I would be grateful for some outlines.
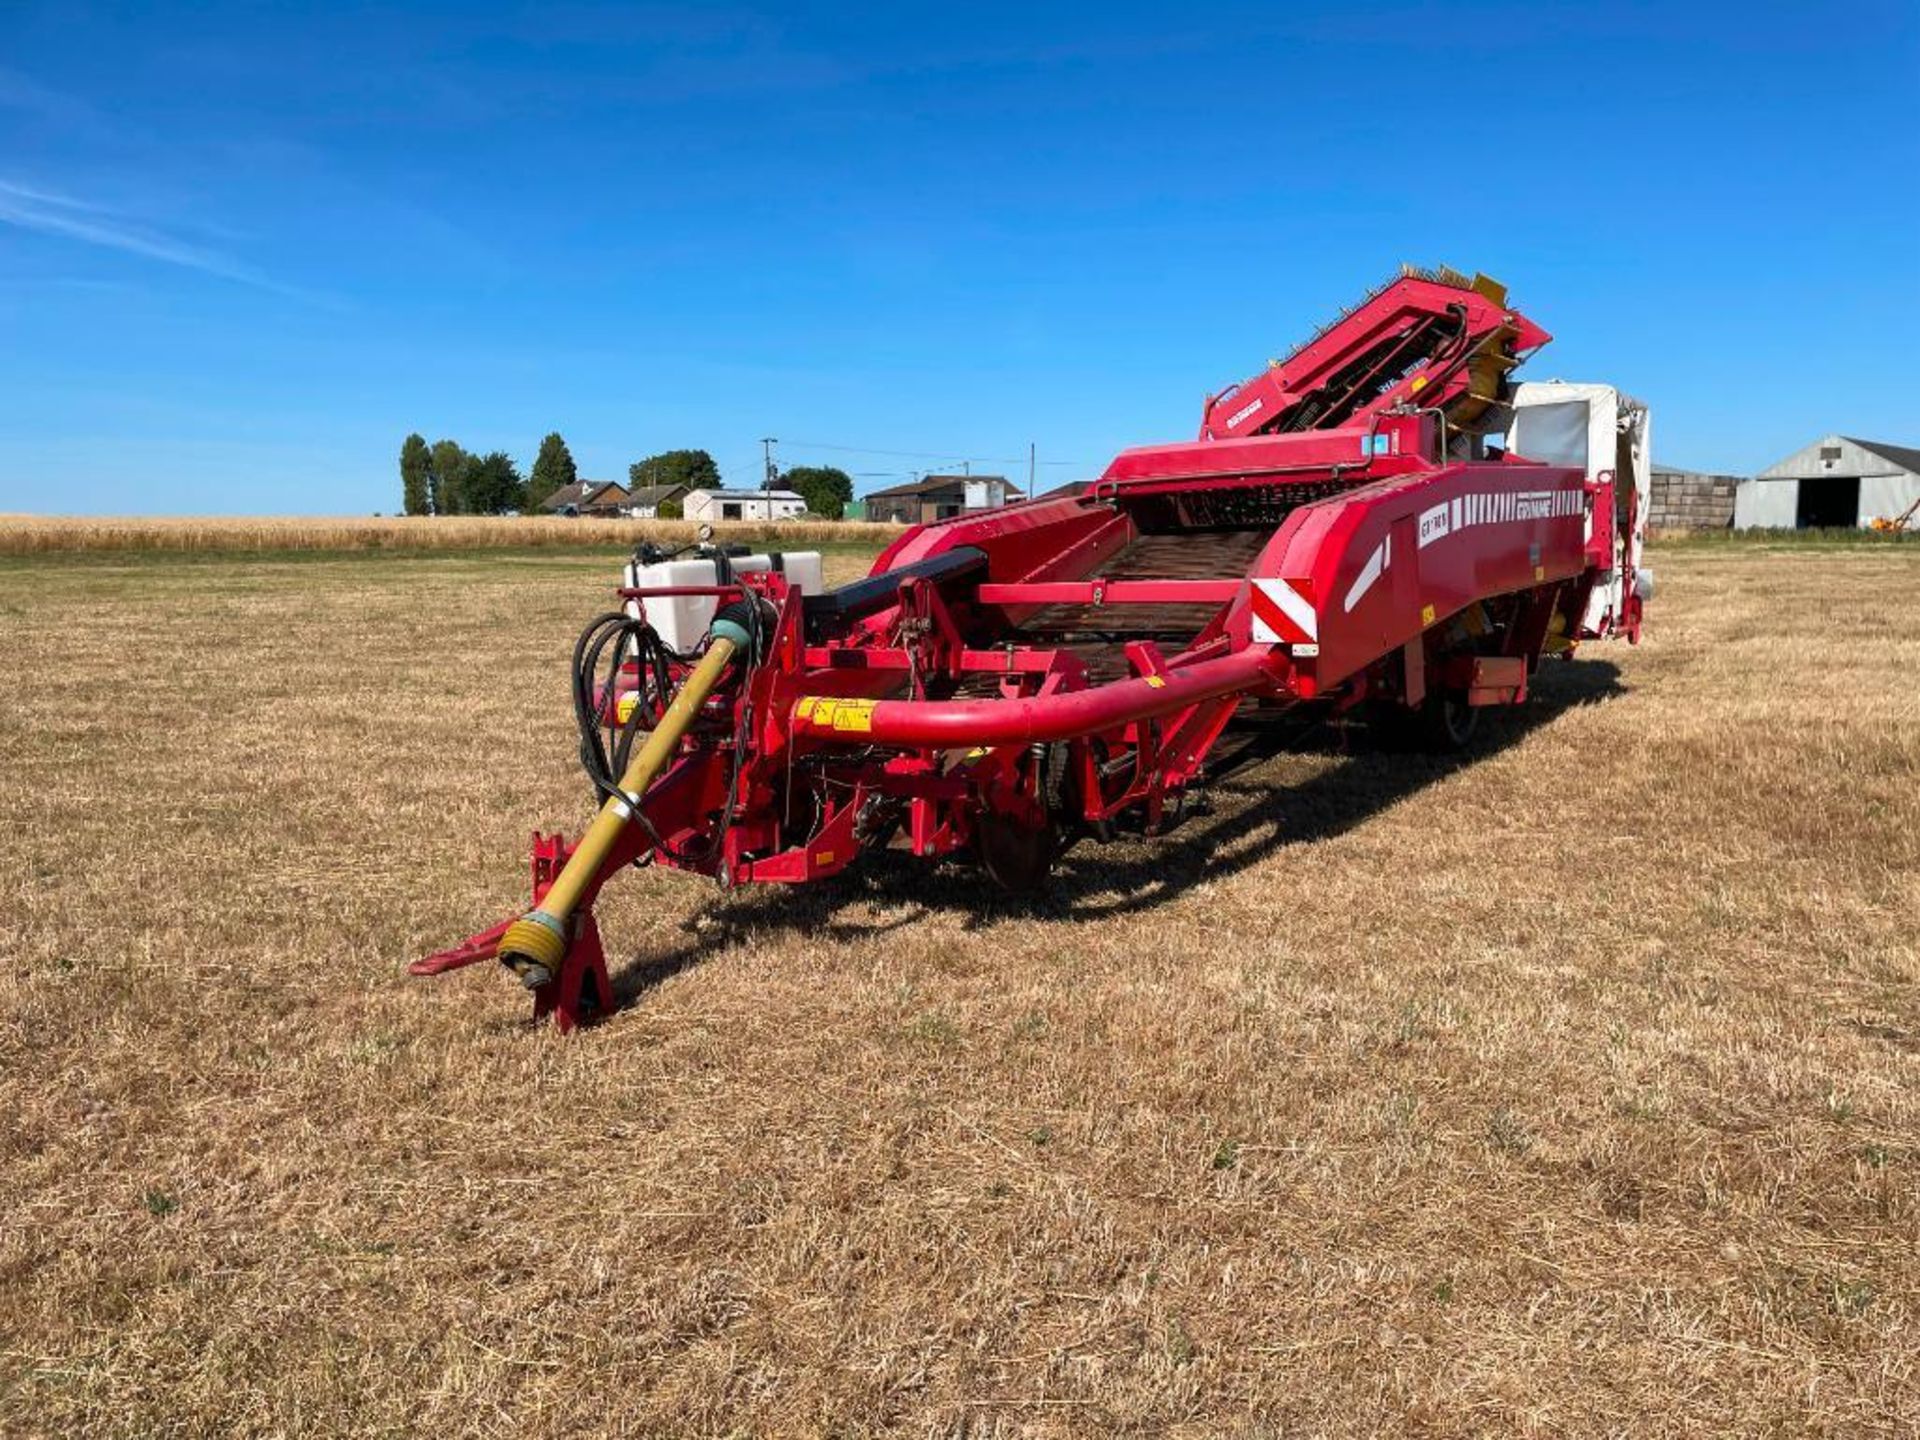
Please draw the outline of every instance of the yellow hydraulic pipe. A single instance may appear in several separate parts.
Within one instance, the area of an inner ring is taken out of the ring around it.
[[[621,795],[608,798],[539,904],[508,927],[499,944],[497,955],[531,988],[557,977],[567,948],[571,916],[633,814],[636,805],[672,755],[679,742],[731,662],[737,650],[736,641],[716,633],[703,657],[686,677],[664,715],[620,779]]]

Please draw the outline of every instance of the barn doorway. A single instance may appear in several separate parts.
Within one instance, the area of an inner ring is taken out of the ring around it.
[[[1796,528],[1858,528],[1860,477],[1840,477],[1804,478],[1799,482],[1796,510]]]

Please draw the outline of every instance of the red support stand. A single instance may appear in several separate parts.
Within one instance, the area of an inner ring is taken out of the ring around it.
[[[614,998],[597,923],[589,911],[577,926],[557,978],[534,990],[534,1018],[536,1022],[551,1015],[558,1031],[566,1035],[582,1024],[612,1013]]]
[[[589,908],[575,918],[572,935],[558,977],[534,991],[534,1021],[552,1016],[557,1029],[564,1035],[591,1019],[607,1015],[613,1010],[613,993],[597,923]],[[545,836],[535,831],[532,838],[532,885],[534,906],[542,901],[575,849],[560,833]]]
[[[558,977],[534,991],[534,1021],[552,1016],[557,1029],[564,1034],[593,1019],[610,1014],[614,1007],[613,993],[597,923],[589,908],[574,918],[570,942]],[[501,939],[513,921],[511,917],[450,949],[411,963],[409,973],[418,976],[438,975],[496,958]],[[545,835],[533,833],[531,859],[533,904],[540,904],[574,850],[561,834]]]

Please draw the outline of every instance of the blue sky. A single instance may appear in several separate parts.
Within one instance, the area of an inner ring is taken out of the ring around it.
[[[1920,5],[1647,5],[872,6],[97,5],[0,3],[0,511],[366,513],[397,507],[397,446],[409,429],[530,460],[544,432],[563,431],[587,476],[619,478],[632,458],[679,445],[709,448],[732,479],[755,478],[762,435],[779,436],[785,463],[841,463],[869,489],[960,458],[1023,478],[1029,441],[1049,483],[1096,473],[1121,446],[1191,435],[1203,392],[1253,371],[1405,260],[1487,270],[1557,339],[1524,374],[1611,381],[1651,402],[1663,462],[1750,472],[1830,429],[1920,445],[1913,353],[1920,313]]]

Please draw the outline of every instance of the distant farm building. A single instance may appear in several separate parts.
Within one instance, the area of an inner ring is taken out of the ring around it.
[[[864,497],[865,518],[872,521],[914,524],[946,519],[974,511],[996,508],[1023,498],[1021,492],[1000,475],[929,475],[920,481],[873,492]]]
[[[1738,528],[1846,528],[1870,526],[1875,519],[1892,520],[1920,501],[1920,449],[1836,435],[1812,443],[1738,486],[1734,524]]]
[[[680,483],[654,486],[636,487],[629,494],[627,502],[627,512],[636,518],[647,519],[658,518],[659,507],[664,504],[683,504],[690,488]]]
[[[625,515],[629,497],[627,489],[616,482],[589,481],[576,482],[557,488],[541,506],[546,512],[557,515],[605,517],[619,517]]]
[[[1741,477],[1683,470],[1654,464],[1650,473],[1648,526],[1655,530],[1724,530],[1733,524],[1736,493]]]
[[[795,518],[807,512],[807,503],[801,495],[789,490],[754,490],[694,489],[686,493],[682,502],[684,519],[712,523],[727,521],[777,521]]]

